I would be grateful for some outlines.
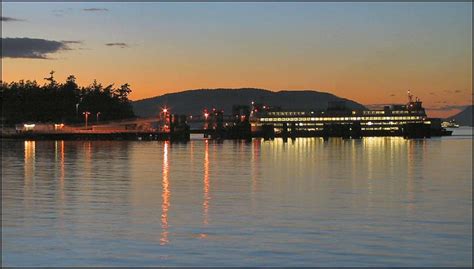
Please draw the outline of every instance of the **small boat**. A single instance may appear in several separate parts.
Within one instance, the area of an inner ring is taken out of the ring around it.
[[[444,128],[459,128],[459,125],[454,122],[456,121],[452,120],[450,121],[445,121],[441,123],[441,126]]]

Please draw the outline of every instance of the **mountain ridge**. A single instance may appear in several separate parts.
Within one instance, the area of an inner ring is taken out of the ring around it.
[[[471,106],[466,106],[462,111],[454,115],[447,118],[445,119],[449,121],[451,120],[454,120],[457,124],[465,126],[473,126],[472,116],[473,110],[473,105],[469,105]]]
[[[326,109],[328,101],[346,101],[347,108],[358,110],[366,107],[354,101],[334,95],[330,93],[311,90],[289,90],[271,91],[266,89],[256,88],[214,88],[212,89],[197,89],[185,90],[180,92],[168,93],[158,96],[137,100],[132,103],[136,115],[143,117],[155,116],[160,107],[169,106],[174,113],[183,114],[200,114],[204,108],[221,108],[225,111],[231,111],[233,105],[249,104],[253,101],[258,102],[263,102],[272,106],[280,106],[284,109]]]

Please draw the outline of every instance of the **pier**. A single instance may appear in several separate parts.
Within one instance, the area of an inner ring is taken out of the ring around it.
[[[420,100],[413,100],[409,93],[409,102],[405,105],[399,105],[387,106],[380,110],[364,110],[360,111],[348,110],[343,102],[333,102],[328,104],[328,108],[324,111],[319,110],[291,111],[252,102],[252,105],[234,105],[231,114],[224,114],[223,110],[214,108],[210,109],[204,108],[201,115],[190,115],[174,114],[166,107],[161,109],[157,116],[148,118],[137,118],[119,121],[88,123],[86,118],[84,125],[66,125],[62,123],[26,123],[17,125],[14,130],[2,129],[2,138],[69,140],[157,140],[189,141],[191,134],[202,134],[203,138],[212,139],[238,139],[249,140],[256,138],[272,139],[279,137],[284,139],[302,137],[340,137],[346,139],[356,139],[373,136],[399,136],[407,138],[428,138],[435,136],[451,135],[451,132],[442,127],[440,119],[428,118]]]

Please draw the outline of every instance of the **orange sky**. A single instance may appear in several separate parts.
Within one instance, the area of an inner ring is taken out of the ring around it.
[[[355,3],[338,4],[318,3],[233,3],[213,3],[172,5],[168,3],[130,4],[72,3],[66,4],[36,4],[2,3],[3,15],[22,20],[2,23],[3,37],[31,37],[57,41],[73,40],[81,43],[68,45],[68,49],[49,54],[48,59],[2,58],[2,81],[26,79],[41,81],[53,69],[57,80],[62,81],[70,74],[74,74],[81,85],[90,84],[94,78],[103,83],[130,83],[133,91],[131,97],[135,100],[188,89],[253,87],[274,90],[293,90],[309,89],[327,92],[356,101],[365,105],[405,102],[407,89],[423,100],[431,116],[448,116],[459,110],[445,108],[472,104],[472,15],[469,2],[449,5],[441,3],[412,4],[382,3],[363,4]],[[123,42],[126,46],[104,46],[110,42]],[[101,12],[83,12],[92,6]]]
[[[16,81],[22,79],[35,79],[41,82],[48,74],[49,70],[55,70],[57,80],[62,81],[70,74],[75,74],[78,78],[78,82],[82,85],[86,85],[96,79],[105,84],[114,83],[118,85],[126,82],[132,85],[131,99],[135,100],[188,89],[225,87],[224,88],[254,87],[272,90],[301,89],[311,89],[328,92],[343,97],[351,99],[363,104],[402,103],[406,101],[406,91],[409,89],[423,100],[426,107],[439,107],[449,105],[458,105],[469,104],[472,99],[472,80],[470,76],[471,70],[470,66],[460,70],[447,66],[442,66],[428,73],[420,74],[415,70],[396,69],[392,66],[384,69],[376,63],[361,65],[365,68],[357,69],[356,64],[344,66],[335,66],[330,69],[316,68],[305,63],[289,65],[284,65],[275,61],[270,68],[263,68],[256,65],[249,65],[245,60],[237,61],[230,68],[221,63],[213,66],[202,66],[198,64],[190,64],[176,59],[165,66],[153,66],[153,60],[146,62],[133,63],[125,70],[113,62],[103,58],[97,65],[88,67],[88,58],[82,58],[78,56],[73,66],[69,66],[72,56],[65,60],[29,60],[3,59],[3,78],[7,81]],[[455,110],[440,111],[430,110],[430,116],[445,116],[455,112]]]

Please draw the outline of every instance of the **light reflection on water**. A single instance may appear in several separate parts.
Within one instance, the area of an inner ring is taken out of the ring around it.
[[[162,212],[161,216],[162,228],[160,243],[162,245],[169,243],[168,236],[168,212],[170,205],[170,197],[169,176],[168,174],[169,172],[168,153],[169,141],[165,141],[163,149],[163,167],[162,172],[163,176],[162,185]]]
[[[84,141],[21,141],[3,140],[2,175],[3,234],[2,251],[4,265],[120,265],[124,266],[157,265],[340,266],[348,265],[361,266],[471,266],[472,236],[472,135],[424,140],[406,140],[399,138],[369,138],[354,140],[307,138],[287,142],[254,140],[250,143],[235,141],[192,141],[186,144],[172,144],[168,142]]]
[[[210,189],[209,168],[209,145],[208,140],[205,141],[204,158],[204,181],[203,194],[204,192],[203,199],[203,222],[206,226],[208,223],[208,217],[210,198]]]

